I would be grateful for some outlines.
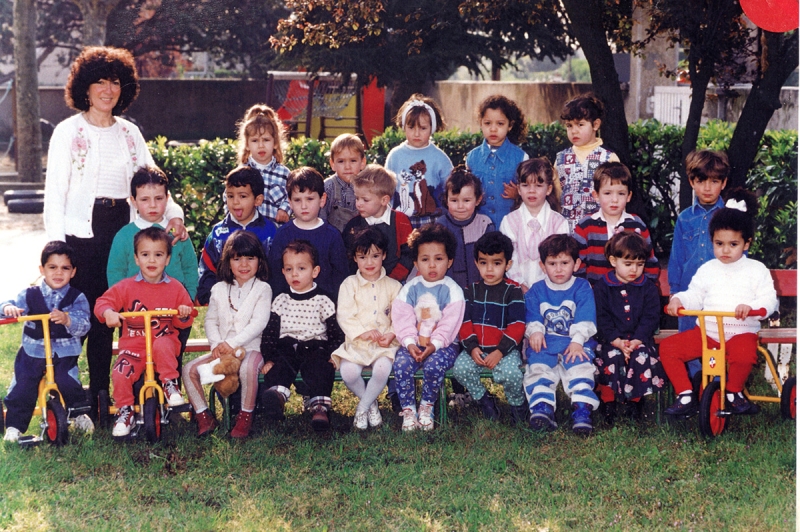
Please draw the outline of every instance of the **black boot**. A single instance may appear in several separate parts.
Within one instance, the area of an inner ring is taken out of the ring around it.
[[[486,392],[477,402],[480,406],[483,414],[486,418],[494,421],[498,420],[500,416],[494,397],[490,393]]]

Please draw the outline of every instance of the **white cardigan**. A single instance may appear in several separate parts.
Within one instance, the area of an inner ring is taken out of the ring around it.
[[[64,120],[56,126],[49,145],[45,189],[44,224],[49,240],[65,240],[65,234],[81,238],[93,238],[92,217],[101,161],[96,149],[92,149],[99,143],[99,132],[88,124],[81,112]],[[115,117],[117,124],[117,139],[123,152],[127,154],[127,189],[131,188],[130,181],[136,169],[146,165],[155,165],[154,161],[138,128],[128,121],[119,117]],[[167,207],[166,218],[182,217],[182,210],[170,199]],[[131,220],[135,219],[135,210],[131,204]]]
[[[271,310],[272,292],[268,284],[255,278],[253,287],[241,303],[238,312],[231,310],[228,297],[230,284],[223,282],[218,282],[212,288],[207,312],[205,320],[205,331],[212,349],[223,342],[227,342],[234,349],[240,346],[244,347],[249,351],[260,351],[262,333],[266,326],[270,317]]]

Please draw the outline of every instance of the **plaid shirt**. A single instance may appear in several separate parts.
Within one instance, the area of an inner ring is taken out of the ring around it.
[[[72,304],[62,309],[69,314],[71,323],[67,330],[71,337],[67,338],[57,338],[51,339],[52,350],[60,357],[66,357],[79,356],[82,350],[82,346],[80,338],[88,332],[90,327],[90,311],[88,302],[85,296],[81,293]],[[58,290],[53,290],[42,280],[40,287],[43,297],[48,308],[55,309],[69,290],[69,285],[65,286]],[[23,333],[22,338],[22,346],[28,356],[35,358],[45,358],[44,339],[36,340]],[[9,300],[0,304],[0,311],[8,305],[13,305],[24,310],[24,314],[28,315],[29,311],[26,299],[26,290],[22,290],[15,300]],[[25,323],[25,327],[33,328],[37,322],[31,321]]]
[[[265,217],[275,221],[279,210],[284,210],[287,214],[291,215],[291,211],[286,190],[287,180],[290,172],[287,167],[277,162],[273,155],[272,161],[265,166],[258,164],[251,156],[248,161],[249,166],[256,169],[261,173],[265,187],[263,203],[258,207],[258,211]]]

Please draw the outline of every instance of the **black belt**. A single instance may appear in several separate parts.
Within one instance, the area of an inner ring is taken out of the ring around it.
[[[126,199],[102,198],[96,198],[94,204],[96,206],[102,206],[111,208],[126,203]]]

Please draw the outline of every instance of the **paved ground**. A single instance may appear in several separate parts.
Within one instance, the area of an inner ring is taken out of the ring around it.
[[[13,298],[24,288],[37,281],[39,274],[38,269],[41,251],[47,241],[43,225],[42,214],[9,214],[6,207],[0,199],[0,301]]]

